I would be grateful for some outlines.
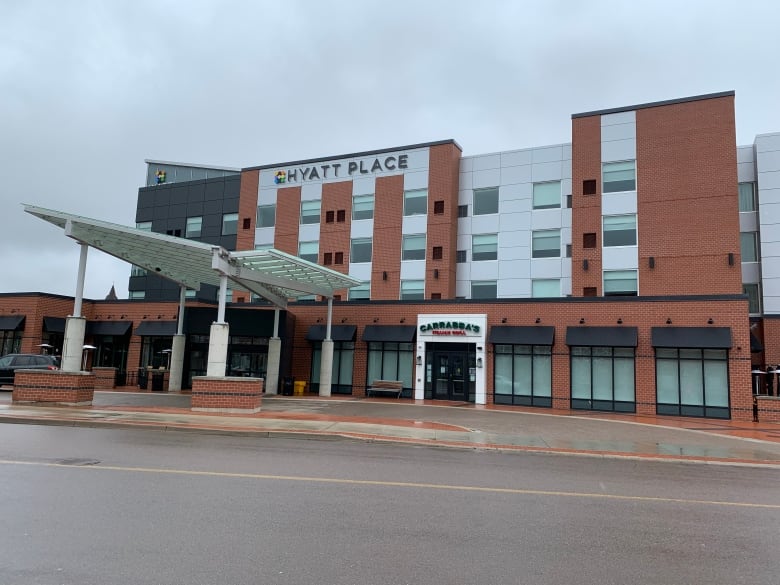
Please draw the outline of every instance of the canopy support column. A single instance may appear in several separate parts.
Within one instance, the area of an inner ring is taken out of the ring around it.
[[[79,243],[80,251],[73,315],[67,316],[63,343],[62,370],[68,372],[76,372],[81,371],[83,350],[86,328],[86,319],[81,316],[86,268],[87,254],[89,246],[84,243]]]
[[[169,384],[169,391],[182,391],[183,366],[185,345],[185,337],[183,334],[183,324],[186,294],[186,286],[180,286],[179,309],[177,327],[177,332],[173,337],[172,341]]]
[[[320,373],[319,396],[331,396],[332,369],[334,349],[333,340],[331,339],[332,307],[333,300],[332,297],[328,299],[328,305],[326,329],[326,334],[322,344]]]
[[[277,307],[274,311],[274,318],[273,335],[269,341],[268,358],[268,363],[265,382],[264,386],[266,394],[278,394],[278,388],[280,367],[281,349],[281,340],[279,337],[279,327],[280,311]]]
[[[207,371],[207,376],[212,377],[224,377],[226,374],[226,369],[229,340],[229,325],[225,320],[225,313],[227,286],[227,276],[221,273],[220,277],[219,300],[217,322],[212,323],[210,331]]]

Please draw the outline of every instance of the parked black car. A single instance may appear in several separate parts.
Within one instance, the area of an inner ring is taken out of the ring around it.
[[[57,370],[60,366],[60,361],[59,357],[55,356],[35,354],[8,354],[0,358],[0,385],[5,384],[13,384],[15,371],[18,369],[40,369]]]

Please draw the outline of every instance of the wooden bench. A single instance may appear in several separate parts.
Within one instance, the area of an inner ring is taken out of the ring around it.
[[[403,387],[403,382],[392,380],[374,380],[371,385],[371,386],[366,389],[366,396],[370,398],[372,394],[381,393],[386,393],[395,394],[397,398],[401,398]]]

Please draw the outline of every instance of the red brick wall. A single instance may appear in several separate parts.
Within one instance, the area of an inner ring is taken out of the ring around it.
[[[780,364],[780,319],[765,318],[763,321],[763,337],[758,337],[762,341],[764,348],[764,362],[768,364]],[[758,332],[755,333],[758,336]]]
[[[236,245],[236,250],[250,250],[254,249],[256,218],[256,212],[258,201],[259,170],[250,170],[241,172],[241,178],[238,215],[239,215]],[[244,220],[248,218],[250,225],[248,229],[244,229]]]
[[[95,367],[91,370],[94,376],[94,389],[113,389],[115,386],[117,368],[111,367]]]
[[[780,398],[775,398],[760,396],[757,397],[759,422],[773,422],[775,423],[780,422]]]
[[[352,193],[353,189],[352,180],[332,183],[324,183],[322,187],[322,197],[319,254],[319,263],[324,266],[324,253],[329,252],[334,260],[337,252],[343,253],[343,261],[342,265],[332,264],[327,267],[348,275],[349,269]],[[327,223],[325,219],[328,211],[333,211],[334,223]],[[339,209],[344,211],[345,222],[336,221]],[[346,300],[348,292],[344,289],[334,292]]]
[[[598,295],[602,295],[601,218],[601,120],[599,116],[572,119],[572,296],[577,297],[583,296],[583,288],[588,287],[595,287]],[[597,233],[596,248],[583,249],[583,237],[585,233]],[[583,180],[596,180],[597,188],[595,195],[583,195]],[[583,260],[588,260],[588,270],[583,269]]]
[[[641,295],[713,294],[742,293],[740,254],[736,145],[733,96],[637,110],[636,117],[639,267],[639,289]],[[655,269],[648,268],[648,259],[655,257]],[[734,253],[734,266],[728,264],[728,253]]]
[[[194,377],[193,382],[191,408],[195,410],[224,411],[256,411],[260,409],[263,389],[263,380],[258,378],[220,378]]]
[[[301,187],[287,187],[277,189],[277,196],[274,241],[274,248],[293,255],[298,255],[301,196]]]
[[[445,144],[430,147],[429,163],[428,210],[425,294],[428,299],[434,293],[439,293],[442,299],[451,299],[455,297],[458,205],[459,174],[461,151],[456,144]],[[433,214],[435,201],[444,201],[444,213],[440,215]],[[431,252],[434,246],[442,246],[442,260],[434,260]],[[438,270],[438,279],[434,275],[434,270]]]
[[[13,403],[53,403],[73,405],[86,405],[92,403],[94,391],[94,376],[88,373],[39,370],[20,370],[15,373],[15,382],[12,397]]]
[[[400,293],[400,275],[403,205],[404,180],[402,175],[386,177],[380,177],[376,178],[375,195],[374,224],[372,259],[371,292],[371,300],[398,300]],[[383,280],[383,272],[387,272],[387,280]]]

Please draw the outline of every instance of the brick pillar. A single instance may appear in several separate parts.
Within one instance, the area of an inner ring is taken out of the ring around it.
[[[264,379],[259,378],[200,376],[193,377],[191,407],[192,411],[198,411],[232,413],[252,413],[260,411]]]
[[[113,367],[93,367],[92,372],[94,375],[94,389],[114,389],[115,387],[116,374],[117,368]]]
[[[89,372],[72,372],[41,370],[17,370],[15,374],[14,387],[11,400],[16,404],[50,405],[54,404],[72,406],[90,406],[93,400],[95,381],[95,375]]]

